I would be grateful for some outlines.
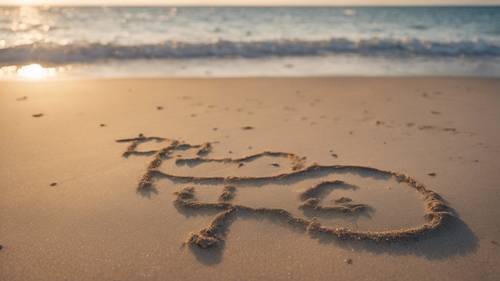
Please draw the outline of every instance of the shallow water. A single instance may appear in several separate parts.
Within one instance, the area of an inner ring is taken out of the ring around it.
[[[58,68],[59,76],[199,76],[250,76],[297,75],[304,76],[340,74],[349,75],[424,75],[428,74],[490,76],[499,76],[498,62],[500,55],[500,8],[492,7],[348,8],[306,7],[299,8],[283,7],[272,8],[142,7],[5,7],[0,9],[0,76],[7,78],[14,76],[19,66],[35,63]],[[407,63],[417,66],[408,69]]]

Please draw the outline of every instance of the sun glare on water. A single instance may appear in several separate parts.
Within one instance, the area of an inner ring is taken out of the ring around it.
[[[0,67],[0,80],[16,80],[35,81],[53,79],[57,79],[61,78],[64,72],[71,68],[71,66],[48,67],[38,64],[27,64],[29,65],[17,66],[15,65]]]
[[[31,65],[26,65],[18,68],[16,72],[16,73],[19,78],[26,79],[38,80],[46,78],[55,76],[56,74],[56,69],[54,68],[47,68],[42,66],[38,64],[29,64]]]
[[[38,1],[34,0],[18,0],[20,6],[21,5],[30,5],[37,4],[36,2]]]

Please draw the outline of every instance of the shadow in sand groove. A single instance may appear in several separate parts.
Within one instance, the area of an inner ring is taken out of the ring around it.
[[[457,255],[464,255],[476,250],[478,242],[475,235],[441,196],[409,176],[400,173],[369,167],[346,165],[306,165],[304,157],[300,157],[292,153],[267,151],[238,158],[208,158],[213,146],[209,143],[193,145],[176,140],[140,135],[136,138],[116,140],[130,144],[122,156],[153,156],[136,189],[141,196],[149,197],[158,193],[154,185],[155,180],[167,179],[176,184],[226,185],[217,202],[206,202],[198,200],[195,187],[188,186],[175,193],[176,197],[174,203],[178,211],[189,217],[196,214],[213,216],[212,220],[205,228],[190,234],[184,245],[190,248],[200,262],[207,265],[219,263],[222,259],[224,245],[232,223],[239,218],[243,218],[259,220],[266,219],[304,233],[326,245],[331,245],[375,253],[387,253],[397,255],[411,254],[432,259],[440,259]],[[347,174],[384,180],[394,179],[419,193],[423,197],[425,223],[413,227],[380,231],[363,231],[340,227],[333,228],[321,224],[314,216],[330,217],[343,216],[354,218],[358,216],[370,216],[374,209],[369,205],[352,203],[350,198],[342,198],[333,206],[323,206],[322,199],[334,189],[349,189],[356,190],[357,186],[341,181],[322,181],[310,187],[299,195],[301,203],[299,207],[307,218],[296,217],[284,209],[257,208],[231,203],[240,186],[253,186],[261,188],[268,184],[289,185],[308,179],[318,179],[333,174]],[[182,176],[158,170],[164,161],[176,161],[176,165],[196,166],[205,163],[219,163],[226,165],[255,161],[262,157],[275,157],[289,159],[289,172],[263,176]],[[159,150],[137,151],[139,145],[151,141],[166,144]],[[173,152],[193,150],[197,156],[181,158]]]

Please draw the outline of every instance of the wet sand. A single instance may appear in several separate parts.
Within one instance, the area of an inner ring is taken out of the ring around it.
[[[330,280],[334,279],[353,280],[494,280],[499,274],[500,245],[499,200],[500,134],[498,128],[500,117],[500,81],[495,79],[446,78],[256,78],[252,79],[97,80],[46,82],[0,82],[0,246],[0,280]]]

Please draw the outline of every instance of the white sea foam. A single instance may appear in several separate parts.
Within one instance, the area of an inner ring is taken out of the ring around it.
[[[391,39],[371,39],[355,41],[344,38],[334,38],[327,40],[308,41],[300,40],[277,40],[245,42],[231,41],[219,41],[207,43],[167,42],[159,44],[129,45],[90,43],[83,43],[64,45],[59,45],[51,43],[35,43],[0,49],[0,63],[4,65],[24,63],[35,60],[40,62],[61,64],[79,62],[92,62],[110,59],[117,60],[148,59],[179,59],[202,58],[227,58],[231,57],[248,58],[257,58],[291,56],[319,56],[335,54],[354,54],[364,56],[379,56],[402,57],[422,56],[433,57],[475,57],[500,56],[500,46],[491,42],[478,41],[435,42],[412,39],[397,40]]]
[[[488,62],[497,62],[500,57],[500,7],[444,7],[438,8],[412,7],[402,8],[390,7],[338,8],[316,7],[238,8],[220,7],[216,8],[202,7],[85,7],[0,7],[0,67],[24,65],[34,63],[46,65],[91,64],[103,65],[109,62],[127,64],[139,61],[159,65],[163,62],[175,60],[175,64],[188,65],[195,61],[211,61],[211,65],[222,66],[229,60],[244,60],[245,64],[262,65],[262,60],[270,60],[276,65],[292,65],[291,60],[307,59],[311,62],[332,61],[331,57],[350,57],[349,65],[370,62],[384,62],[380,69],[385,68],[391,75],[393,67],[386,67],[409,59],[415,62],[432,60],[446,63],[440,69],[446,73],[447,65],[460,65],[469,75],[471,70],[480,70],[480,74],[498,76],[498,68]],[[300,67],[302,75],[313,75],[319,66],[309,66],[309,72],[295,63],[293,67],[287,67],[288,71],[296,72]],[[336,73],[338,66],[333,64],[334,69],[321,69],[322,73]],[[221,72],[211,67],[209,73]],[[259,69],[259,73],[270,73],[264,69]],[[354,69],[364,69],[360,64]],[[428,72],[435,73],[436,66]]]

